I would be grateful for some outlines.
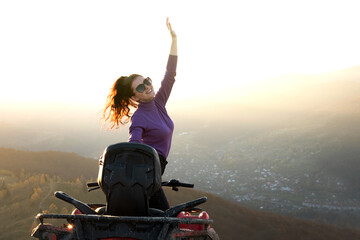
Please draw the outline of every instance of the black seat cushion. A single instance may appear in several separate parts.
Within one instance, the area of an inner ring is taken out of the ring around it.
[[[154,193],[158,191],[161,185],[161,170],[159,157],[155,149],[147,145],[138,143],[126,143],[113,144],[106,148],[99,162],[99,170],[98,181],[99,185],[105,194],[107,202],[106,214],[120,216],[149,216],[149,199]]]

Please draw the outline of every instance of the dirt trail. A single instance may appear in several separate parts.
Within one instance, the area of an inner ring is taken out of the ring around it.
[[[43,209],[43,205],[45,201],[50,195],[54,193],[54,191],[56,183],[54,182],[50,182],[49,185],[50,188],[48,192],[40,202],[39,205],[40,212],[41,211],[45,210]]]

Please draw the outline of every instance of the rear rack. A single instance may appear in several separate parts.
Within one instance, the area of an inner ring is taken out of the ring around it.
[[[172,236],[172,239],[207,239],[208,233],[207,231],[214,220],[204,219],[165,217],[140,217],[122,216],[98,215],[88,214],[84,215],[54,214],[39,214],[35,217],[41,222],[32,232],[32,236],[41,239],[44,234],[52,234],[62,240],[69,239],[76,239],[83,240],[87,239],[91,240],[115,237],[126,237],[136,239],[155,239],[160,240],[171,239],[167,237]],[[44,219],[66,219],[68,223],[75,228],[67,228],[65,225],[62,229],[48,224],[44,223]],[[197,224],[204,225],[204,230],[194,231],[180,231],[180,224]]]
[[[76,220],[104,222],[140,223],[159,223],[194,224],[203,224],[208,225],[214,221],[210,219],[197,219],[187,218],[165,217],[139,217],[123,216],[99,215],[89,215],[91,214],[84,215],[78,214],[80,215],[62,214],[39,214],[35,217],[43,224],[44,219],[66,219],[70,223],[74,222]]]

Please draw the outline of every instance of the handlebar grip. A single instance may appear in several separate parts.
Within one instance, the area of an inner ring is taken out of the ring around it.
[[[99,186],[98,182],[91,182],[87,183],[87,187],[89,188],[92,187],[98,187]]]
[[[162,186],[175,187],[182,187],[193,188],[194,186],[194,184],[184,183],[183,183],[176,179],[172,179],[169,181],[162,182]]]
[[[180,183],[179,186],[189,188],[194,188],[194,184],[182,183]]]

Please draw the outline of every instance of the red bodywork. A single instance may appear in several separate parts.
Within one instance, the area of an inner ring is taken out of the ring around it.
[[[209,215],[204,211],[202,212],[198,215],[192,215],[188,212],[185,212],[183,211],[176,217],[181,218],[185,218],[200,219],[204,219],[208,220],[209,219]],[[180,229],[187,229],[195,231],[201,231],[205,230],[205,225],[201,224],[180,224]]]

